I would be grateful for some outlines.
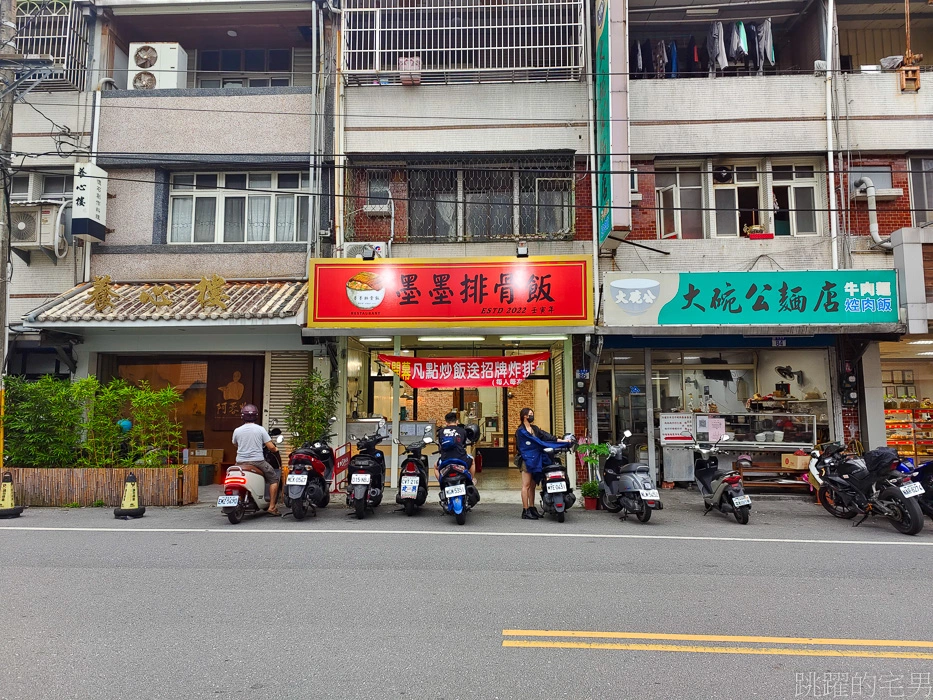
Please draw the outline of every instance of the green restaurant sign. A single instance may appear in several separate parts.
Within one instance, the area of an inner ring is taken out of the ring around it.
[[[608,326],[831,325],[891,324],[899,321],[896,272],[892,270],[837,270],[829,271],[607,273],[604,278],[604,323]]]

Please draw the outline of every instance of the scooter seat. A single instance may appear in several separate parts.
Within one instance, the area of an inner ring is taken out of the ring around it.
[[[650,468],[646,465],[635,462],[624,465],[619,471],[620,474],[625,474],[636,473],[640,471],[648,472]]]
[[[258,475],[264,478],[264,474],[261,468],[248,464],[237,464],[236,467],[246,472],[250,472]]]

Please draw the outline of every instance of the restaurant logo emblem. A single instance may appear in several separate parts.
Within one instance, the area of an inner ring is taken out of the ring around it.
[[[380,306],[385,296],[385,287],[379,274],[373,272],[365,271],[353,275],[346,284],[346,290],[349,301],[357,308],[363,310],[370,310]]]

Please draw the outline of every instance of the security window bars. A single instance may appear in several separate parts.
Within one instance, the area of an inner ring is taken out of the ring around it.
[[[583,0],[418,0],[348,0],[342,5],[344,73],[351,83],[364,84],[472,82],[575,80],[580,77],[584,66],[583,48],[585,34]]]
[[[914,223],[919,226],[933,222],[933,157],[910,158],[912,207],[914,211]]]
[[[181,173],[172,176],[170,195],[169,243],[282,243],[308,241],[309,225],[309,182],[307,173]]]
[[[55,66],[61,67],[42,79],[41,84],[43,90],[81,90],[85,88],[89,57],[89,28],[87,19],[83,15],[84,8],[81,3],[57,0],[52,2],[18,2],[16,6],[16,53],[27,54],[49,54]],[[32,81],[27,81],[26,86],[30,85]]]
[[[347,201],[346,220],[347,240],[380,240],[371,236],[382,234],[390,235],[389,224],[379,222],[379,218],[391,218],[397,241],[479,241],[545,238],[555,240],[572,239],[575,227],[575,189],[578,178],[587,178],[586,174],[575,175],[572,159],[562,162],[509,164],[505,163],[462,163],[454,167],[441,164],[414,163],[410,166],[352,166],[347,169]],[[393,198],[388,197],[388,182],[392,183]]]

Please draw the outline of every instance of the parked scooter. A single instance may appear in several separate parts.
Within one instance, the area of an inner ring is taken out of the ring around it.
[[[284,504],[290,508],[295,519],[300,521],[309,515],[316,516],[316,509],[326,507],[330,500],[330,493],[335,467],[335,459],[333,449],[327,442],[334,434],[326,432],[314,442],[306,442],[289,456],[289,470],[284,489]],[[336,416],[329,419],[329,426],[337,421]]]
[[[246,514],[264,513],[271,507],[269,486],[266,482],[262,470],[257,467],[246,464],[239,464],[228,467],[224,484],[224,494],[218,498],[217,505],[227,517],[231,524],[239,524]],[[281,458],[280,453],[271,451],[264,444],[263,449],[264,458],[276,471],[281,471]],[[269,434],[277,445],[284,441],[280,429],[275,428]]]
[[[423,454],[423,450],[434,441],[430,434],[431,428],[427,427],[423,438],[405,447],[405,457],[400,466],[399,475],[398,491],[396,497],[396,502],[402,505],[407,516],[411,516],[425,503],[428,493],[428,457]],[[395,444],[401,444],[397,439]]]
[[[454,516],[458,525],[464,525],[466,518],[466,513],[480,501],[479,493],[469,473],[469,466],[464,460],[457,458],[439,459],[437,466],[440,478],[439,487],[439,496],[441,508],[446,514]],[[467,446],[474,444],[479,433],[479,428],[475,425],[466,426]]]
[[[818,499],[828,513],[840,519],[851,519],[860,513],[863,517],[853,526],[858,526],[870,516],[880,515],[888,518],[895,529],[904,534],[917,535],[923,528],[923,512],[917,498],[926,492],[922,484],[898,469],[901,462],[896,450],[888,447],[877,448],[860,457],[845,454],[843,443],[832,443],[825,446],[823,451],[815,450],[811,452],[810,473],[819,486]]]
[[[565,434],[564,439],[568,441],[565,446],[558,448],[546,447],[544,451],[548,458],[548,463],[543,465],[540,496],[543,514],[555,515],[558,522],[564,522],[566,511],[576,502],[576,497],[572,490],[564,464],[559,460],[554,459],[555,455],[574,449],[577,443],[576,437],[571,434]]]
[[[382,497],[385,490],[386,460],[385,455],[375,447],[389,436],[385,434],[386,422],[381,420],[375,433],[358,438],[352,437],[357,441],[356,446],[359,452],[350,459],[350,465],[347,469],[347,506],[355,510],[357,519],[362,520],[367,510],[371,511],[382,502]]]
[[[601,502],[604,509],[613,513],[622,512],[621,519],[625,520],[629,514],[635,514],[640,522],[645,523],[649,521],[653,510],[662,510],[663,506],[657,489],[650,476],[649,465],[628,461],[628,447],[624,441],[632,435],[631,431],[625,430],[623,439],[618,445],[610,446],[610,453],[602,470],[602,479],[599,485]]]
[[[740,524],[747,524],[749,520],[751,498],[745,494],[741,475],[737,470],[719,471],[717,453],[722,453],[718,443],[731,439],[725,434],[716,442],[705,448],[691,435],[695,443],[687,448],[692,449],[695,455],[694,466],[695,479],[698,489],[704,498],[705,510],[704,515],[714,509],[727,514],[731,513]]]

